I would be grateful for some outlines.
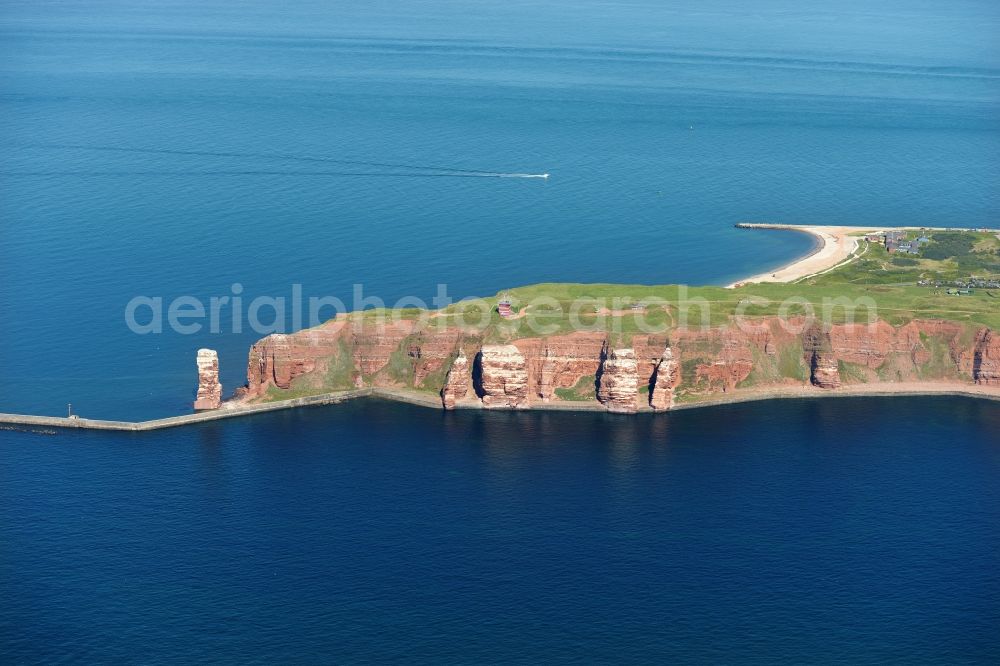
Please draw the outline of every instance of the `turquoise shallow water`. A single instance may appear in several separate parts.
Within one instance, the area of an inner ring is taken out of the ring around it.
[[[0,410],[62,415],[67,401],[87,417],[138,419],[187,412],[193,397],[195,349],[218,348],[227,392],[243,380],[252,331],[139,336],[125,326],[124,309],[131,297],[227,296],[238,282],[245,296],[335,295],[349,302],[354,284],[391,303],[404,296],[431,297],[440,282],[457,298],[543,281],[720,284],[785,263],[811,246],[798,234],[739,232],[736,221],[995,226],[1000,210],[1000,13],[994,2],[802,2],[478,2],[280,3],[256,1],[145,4],[6,2],[0,11]],[[998,410],[993,404],[945,398],[767,403],[632,419],[601,415],[445,414],[397,405],[368,403],[260,417],[141,436],[77,433],[46,436],[0,430],[0,653],[12,661],[339,661],[372,658],[511,661],[998,661]],[[552,173],[549,180],[477,178],[470,171]]]

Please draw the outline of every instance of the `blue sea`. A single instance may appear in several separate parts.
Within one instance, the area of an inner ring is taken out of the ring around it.
[[[482,0],[67,2],[34,0],[0,5],[0,411],[107,418],[142,419],[189,412],[196,384],[194,356],[200,346],[218,349],[226,392],[244,382],[247,348],[260,335],[226,321],[219,332],[136,334],[125,323],[130,299],[327,296],[352,304],[356,286],[391,305],[405,296],[429,300],[443,284],[452,298],[492,295],[506,288],[545,281],[722,284],[784,264],[812,248],[798,233],[737,231],[735,222],[997,226],[1000,208],[1000,5],[990,0],[519,1]],[[271,415],[140,436],[67,432],[56,435],[0,431],[0,661],[323,662],[388,659],[430,661],[1000,661],[1000,407],[971,399],[897,399],[760,403],[632,419],[602,415],[451,414],[374,402]],[[549,179],[489,176],[545,173]],[[296,328],[289,310],[279,326]]]
[[[450,413],[377,401],[280,413],[146,434],[81,432],[0,438],[0,646],[7,663],[344,663],[393,661],[411,663],[998,663],[1000,651],[1000,408],[984,401],[945,398],[841,399],[739,405],[633,417],[588,413]]]

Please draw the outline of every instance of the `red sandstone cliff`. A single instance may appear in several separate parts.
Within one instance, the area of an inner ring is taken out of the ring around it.
[[[524,357],[515,345],[484,345],[477,360],[479,367],[479,382],[478,391],[484,407],[508,407],[513,408],[526,406],[528,401],[528,376]]]
[[[599,332],[577,332],[571,334],[541,338],[523,338],[512,342],[527,359],[530,393],[546,402],[553,399],[557,388],[573,388],[583,377],[596,376],[601,364],[601,353],[607,338],[606,334]]]
[[[637,391],[638,385],[637,364],[634,350],[629,348],[611,350],[602,364],[597,399],[606,406],[609,412],[624,413],[633,413],[637,411]]]
[[[983,385],[993,385],[1000,386],[1000,335],[993,331],[988,329],[981,331],[977,335],[973,357],[973,376],[975,383]]]
[[[691,399],[752,387],[813,385],[832,390],[847,384],[930,380],[1000,385],[1000,336],[989,329],[940,320],[916,320],[896,328],[882,320],[872,325],[809,326],[800,321],[788,326],[776,318],[762,318],[746,325],[670,331],[670,359],[664,351],[667,335],[632,335],[629,355],[624,348],[610,355],[602,368],[602,351],[608,345],[608,335],[595,331],[515,339],[504,345],[484,344],[479,332],[435,324],[421,329],[412,321],[391,322],[379,327],[366,321],[336,320],[322,326],[293,334],[268,336],[251,347],[245,399],[257,399],[274,386],[274,398],[286,391],[321,392],[367,385],[440,391],[445,407],[475,396],[487,407],[525,407],[534,402],[559,401],[558,389],[573,389],[578,399],[599,400],[611,410],[635,411],[637,386],[650,386],[650,408],[668,409],[675,396]],[[592,388],[599,374],[601,391]],[[475,357],[475,369],[467,368]],[[463,356],[467,369],[460,370]]]
[[[654,410],[661,411],[670,409],[674,404],[674,392],[680,381],[680,368],[669,345],[664,351],[658,364],[650,390],[650,405]]]
[[[834,389],[841,386],[841,380],[837,355],[833,351],[832,339],[829,331],[820,325],[816,324],[811,326],[803,333],[802,340],[805,361],[809,367],[811,383],[815,386],[826,389]]]
[[[454,409],[456,402],[466,397],[469,391],[471,380],[471,375],[468,360],[464,352],[460,349],[458,355],[451,365],[445,380],[445,384],[441,391],[443,408],[448,409]]]
[[[830,389],[839,388],[842,384],[839,371],[839,364],[836,357],[832,352],[826,351],[814,350],[810,357],[810,379],[812,384],[821,388]]]

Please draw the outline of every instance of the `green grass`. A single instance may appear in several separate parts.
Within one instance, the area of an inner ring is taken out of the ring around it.
[[[338,343],[338,353],[329,359],[329,366],[323,382],[321,388],[327,390],[333,390],[354,388],[355,371],[352,356],[345,341],[341,339]]]
[[[853,321],[867,322],[870,311],[897,326],[917,318],[942,319],[1000,327],[1000,300],[978,289],[973,295],[957,297],[946,295],[943,290],[916,285],[920,279],[955,279],[991,275],[994,260],[1000,261],[991,234],[967,234],[986,250],[975,252],[975,271],[959,265],[956,260],[911,259],[918,265],[897,266],[882,246],[872,244],[862,257],[828,273],[795,283],[759,283],[732,289],[713,286],[584,284],[570,283],[546,283],[510,289],[506,292],[527,311],[523,318],[505,321],[494,313],[484,318],[482,313],[495,307],[498,297],[480,299],[478,307],[466,303],[452,306],[445,311],[453,321],[486,323],[483,334],[488,342],[504,341],[531,335],[554,335],[587,329],[619,334],[627,338],[641,332],[666,332],[682,324],[718,326],[727,324],[737,313],[746,318],[816,313],[835,324]],[[647,311],[637,314],[628,310],[631,303],[648,303]],[[624,312],[619,315],[595,313],[595,308]],[[478,318],[466,315],[478,311]],[[533,332],[530,321],[538,325]]]
[[[454,359],[448,359],[439,370],[427,374],[422,383],[414,387],[419,390],[431,393],[440,393],[444,385],[448,370],[449,370]]]
[[[581,378],[572,388],[555,388],[554,392],[559,399],[567,401],[591,401],[595,399],[595,389],[596,375],[589,375]]]
[[[796,340],[795,342],[779,347],[777,357],[779,376],[786,378],[791,378],[803,382],[809,380],[810,370],[804,359],[804,351],[800,340]]]
[[[281,389],[272,385],[268,389],[262,399],[266,402],[296,398],[355,388],[354,379],[356,373],[353,364],[353,358],[345,341],[339,340],[336,354],[331,354],[327,360],[329,364],[325,373],[314,372],[293,379],[288,389]]]
[[[393,351],[390,355],[388,364],[379,372],[386,375],[395,381],[407,385],[412,384],[414,379],[415,369],[414,360],[407,353],[407,340],[404,340],[400,347]]]
[[[930,236],[931,242],[921,250],[921,256],[934,260],[943,260],[961,257],[967,257],[973,253],[978,240],[973,234],[963,233],[937,232]]]
[[[752,349],[752,360],[753,364],[750,374],[736,386],[739,388],[749,388],[761,384],[765,384],[775,381],[778,377],[775,365],[767,355],[756,349]]]
[[[918,374],[921,379],[958,379],[960,375],[957,371],[956,364],[952,361],[950,349],[946,343],[938,338],[930,336],[922,337],[922,343],[931,356],[926,363],[920,364],[917,368]]]
[[[968,279],[973,276],[984,277],[1000,275],[1000,242],[995,233],[967,232],[934,232],[929,236],[931,242],[923,246],[919,255],[889,254],[883,246],[878,244],[868,244],[857,259],[831,272],[806,281],[809,285],[888,285],[913,284],[922,279],[935,279],[948,281]],[[922,233],[914,231],[906,235],[910,239],[919,237]]]
[[[831,323],[843,323],[849,319],[840,302],[861,303],[871,300],[883,318],[897,325],[916,318],[941,318],[1000,327],[1000,302],[978,289],[974,295],[956,297],[945,295],[944,290],[917,286],[921,279],[953,280],[970,278],[1000,276],[1000,240],[992,233],[966,232],[936,232],[920,256],[889,255],[881,245],[869,243],[856,259],[832,271],[791,284],[773,283],[751,284],[735,289],[712,286],[545,283],[504,290],[513,299],[513,309],[523,316],[510,320],[501,319],[495,310],[500,296],[463,300],[436,313],[426,324],[431,327],[462,325],[477,329],[485,342],[503,342],[527,335],[556,335],[587,328],[619,334],[625,339],[646,329],[666,332],[678,326],[726,325],[737,312],[749,318],[831,310]],[[388,317],[386,310],[368,310],[351,315],[370,322],[379,316]],[[396,318],[414,320],[428,312],[413,308],[396,312]],[[633,304],[648,304],[644,313],[633,313],[628,309]],[[619,315],[594,312],[601,308],[624,313]],[[865,307],[859,307],[856,314],[865,316]],[[531,332],[530,322],[539,332]]]
[[[695,386],[697,382],[696,368],[707,360],[700,357],[698,358],[689,358],[682,361],[681,366],[681,386],[685,388]]]
[[[922,279],[949,280],[1000,274],[1000,242],[993,233],[935,233],[920,255],[889,255],[881,245],[865,244],[856,259],[830,272],[791,284],[773,283],[752,284],[733,289],[712,286],[545,283],[505,290],[520,316],[510,320],[501,319],[495,309],[500,296],[461,301],[433,314],[412,308],[393,315],[396,319],[425,319],[430,328],[464,326],[466,343],[499,343],[527,337],[542,337],[592,329],[608,336],[614,346],[630,345],[636,336],[649,334],[667,337],[680,326],[730,326],[738,316],[748,319],[814,315],[830,323],[867,322],[871,316],[899,326],[916,319],[942,319],[964,324],[961,343],[968,347],[977,328],[986,326],[1000,330],[1000,296],[979,288],[972,295],[950,296],[942,289],[917,286]],[[289,390],[270,389],[266,399],[282,399],[354,387],[356,372],[348,345],[341,339],[337,353],[331,356],[326,373],[312,373],[295,381]],[[779,344],[776,357],[755,351],[752,374],[740,384],[745,387],[791,379],[805,383],[810,375],[799,341]],[[417,361],[407,355],[408,347],[420,341],[420,332],[403,340],[378,375],[405,386],[413,386]],[[952,377],[955,372],[947,344],[934,336],[921,337],[931,359],[917,367],[921,378]],[[697,388],[696,366],[713,358],[720,350],[715,342],[688,341],[681,370],[683,387]],[[593,375],[571,388],[557,388],[554,393],[563,400],[592,400],[594,396]],[[896,380],[913,372],[912,362],[891,358],[876,372],[882,380]],[[866,368],[842,364],[841,374],[847,382],[869,381],[874,373]],[[443,384],[450,362],[424,379],[418,389],[437,392]],[[387,311],[369,310],[351,315],[371,326],[380,315],[390,321]],[[644,305],[642,312],[631,311],[632,304]]]
[[[866,366],[842,361],[838,361],[838,369],[842,382],[850,384],[850,383],[869,383],[869,377]]]
[[[310,396],[321,392],[311,388],[297,388],[281,389],[273,385],[268,387],[263,400],[266,402],[270,402]]]

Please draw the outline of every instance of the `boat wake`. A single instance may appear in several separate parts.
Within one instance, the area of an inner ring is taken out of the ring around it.
[[[502,174],[496,174],[497,177],[510,178],[533,178],[548,179],[550,174],[546,173],[542,174],[511,173],[510,173],[506,173]]]
[[[281,153],[266,153],[172,149],[74,144],[33,144],[28,147],[49,149],[80,150],[117,153],[229,158],[319,164],[317,163],[361,167],[373,167],[391,171],[296,171],[216,169],[212,170],[170,171],[118,171],[66,172],[49,172],[44,175],[186,175],[301,175],[326,176],[418,177],[456,177],[549,179],[549,173],[509,173],[486,170],[419,164],[368,161],[335,157]],[[39,173],[22,172],[3,175],[43,175]]]
[[[430,173],[426,172],[412,173],[349,171],[256,170],[143,170],[82,170],[60,171],[0,171],[0,176],[9,177],[105,177],[157,176],[170,177],[213,176],[291,176],[314,177],[364,177],[387,178],[547,178],[548,174],[458,173]]]

